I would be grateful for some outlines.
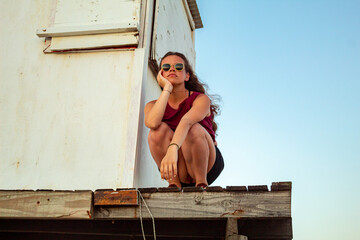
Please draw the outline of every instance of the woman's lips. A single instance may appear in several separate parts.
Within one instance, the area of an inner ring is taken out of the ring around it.
[[[177,75],[175,74],[169,74],[168,77],[177,77]]]

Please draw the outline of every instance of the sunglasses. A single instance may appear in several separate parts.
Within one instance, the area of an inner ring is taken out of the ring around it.
[[[182,71],[184,68],[184,64],[180,63],[178,63],[174,65],[175,70],[178,71]],[[165,72],[170,70],[171,66],[170,64],[163,64],[161,67],[164,72],[165,70]]]

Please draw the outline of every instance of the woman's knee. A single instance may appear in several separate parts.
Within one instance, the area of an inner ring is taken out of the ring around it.
[[[162,122],[158,128],[156,129],[152,129],[149,131],[148,138],[148,142],[158,144],[164,141],[172,138],[173,132],[170,128],[166,123]]]
[[[206,140],[205,137],[205,132],[206,130],[198,123],[196,123],[190,128],[186,138],[187,143],[188,142],[195,142],[201,140]]]

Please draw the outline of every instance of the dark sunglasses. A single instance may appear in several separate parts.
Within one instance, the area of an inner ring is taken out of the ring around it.
[[[174,65],[174,69],[177,71],[182,71],[184,68],[184,64],[180,63],[178,63]],[[169,71],[171,67],[171,65],[169,64],[163,64],[161,67],[163,71]]]

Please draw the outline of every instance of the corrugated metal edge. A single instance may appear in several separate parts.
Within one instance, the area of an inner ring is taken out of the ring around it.
[[[195,27],[196,29],[203,28],[203,24],[201,18],[196,1],[197,0],[187,0],[188,5],[194,21],[195,23]]]

